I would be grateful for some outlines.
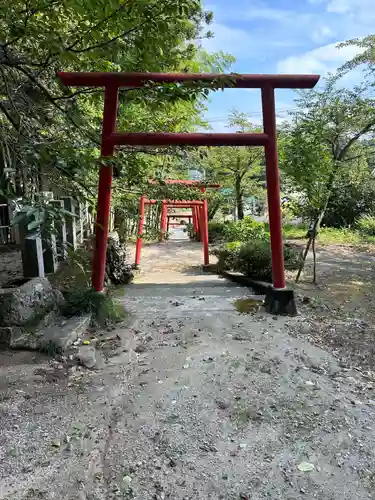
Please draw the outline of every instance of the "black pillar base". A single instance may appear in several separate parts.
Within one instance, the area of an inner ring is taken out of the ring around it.
[[[294,316],[297,314],[297,310],[294,295],[294,291],[291,289],[274,289],[273,287],[269,287],[266,293],[265,301],[264,305],[265,305],[266,312],[277,315],[285,315]]]
[[[133,270],[139,271],[140,269],[140,265],[136,264],[132,264],[132,266],[131,266]]]

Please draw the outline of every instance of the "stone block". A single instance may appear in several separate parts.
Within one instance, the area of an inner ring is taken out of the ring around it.
[[[52,348],[58,351],[64,351],[85,334],[90,324],[91,319],[91,315],[85,315],[73,317],[68,319],[49,314],[45,317],[41,319],[38,325],[28,326],[12,326],[0,327],[0,346],[4,346],[12,349],[45,350]]]
[[[23,272],[23,277],[28,278],[39,277],[44,278],[43,248],[40,234],[29,235],[28,226],[29,219],[24,211],[24,216],[17,225],[21,248]]]
[[[45,274],[43,254],[43,249],[42,240],[40,236],[25,236],[21,241],[22,254],[23,276],[26,278],[32,278],[37,277],[44,278]]]
[[[0,289],[0,326],[25,326],[36,321],[50,311],[57,308],[64,300],[61,293],[53,287],[47,278],[33,278],[17,288]]]
[[[64,350],[71,345],[86,332],[90,324],[91,315],[83,315],[81,316],[77,316],[67,319],[61,319],[55,324],[38,332],[39,342],[40,347],[49,346],[47,345],[52,344],[61,350]]]
[[[7,347],[7,348],[18,349],[34,350],[38,349],[38,338],[35,332],[31,331],[26,328],[17,326],[13,326],[11,327],[0,327],[0,345]]]

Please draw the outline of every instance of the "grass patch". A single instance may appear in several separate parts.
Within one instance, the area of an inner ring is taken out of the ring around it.
[[[283,232],[283,237],[286,239],[306,239],[307,229],[308,229],[306,225],[302,224],[283,224],[282,228]],[[267,226],[268,228],[268,223]]]
[[[344,228],[340,228],[322,227],[319,232],[317,242],[322,244],[343,245],[352,245],[375,244],[375,236],[364,234],[352,229]],[[285,240],[296,239],[300,239],[307,240],[306,236],[308,228],[307,225],[301,224],[294,225],[290,224],[285,224],[283,227],[283,236]]]
[[[63,292],[65,302],[62,307],[61,311],[66,317],[70,317],[87,313],[92,314],[92,318],[97,326],[104,327],[113,326],[125,319],[126,313],[121,303],[117,301],[110,289],[105,293],[100,293],[90,288],[83,289],[79,288],[73,288]]]

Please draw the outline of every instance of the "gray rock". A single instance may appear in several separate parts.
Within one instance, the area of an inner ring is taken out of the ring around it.
[[[44,329],[39,332],[39,343],[42,347],[51,344],[57,346],[60,350],[64,350],[71,345],[86,332],[89,326],[91,315],[75,316],[71,318],[62,320],[49,327]]]
[[[33,278],[17,288],[0,289],[0,325],[5,326],[24,326],[29,324],[52,310],[56,309],[64,300],[62,295],[59,291],[52,287],[51,283],[45,278]]]
[[[34,332],[30,331],[22,327],[14,326],[10,327],[0,327],[0,344],[13,349],[28,349],[35,350],[39,348],[38,335]]]
[[[119,234],[115,231],[108,235],[106,258],[106,279],[115,285],[124,284],[129,284],[133,281],[134,275],[132,267],[128,262],[126,249],[125,245],[120,243]]]
[[[79,349],[76,356],[79,361],[81,365],[85,366],[87,368],[91,369],[95,367],[97,362],[96,353],[96,349],[93,347],[89,345],[82,345]]]
[[[41,349],[54,350],[57,352],[63,351],[75,342],[81,336],[85,333],[89,325],[91,315],[87,315],[66,319],[49,314],[41,319],[39,325],[32,325],[32,328],[25,326],[14,326],[0,327],[0,344],[12,349],[24,349],[37,350]],[[53,320],[53,324],[48,324]]]

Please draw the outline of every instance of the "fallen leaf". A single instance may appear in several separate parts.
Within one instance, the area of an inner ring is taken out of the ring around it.
[[[299,471],[304,472],[309,472],[313,471],[315,467],[314,464],[307,462],[301,462],[297,467]]]

